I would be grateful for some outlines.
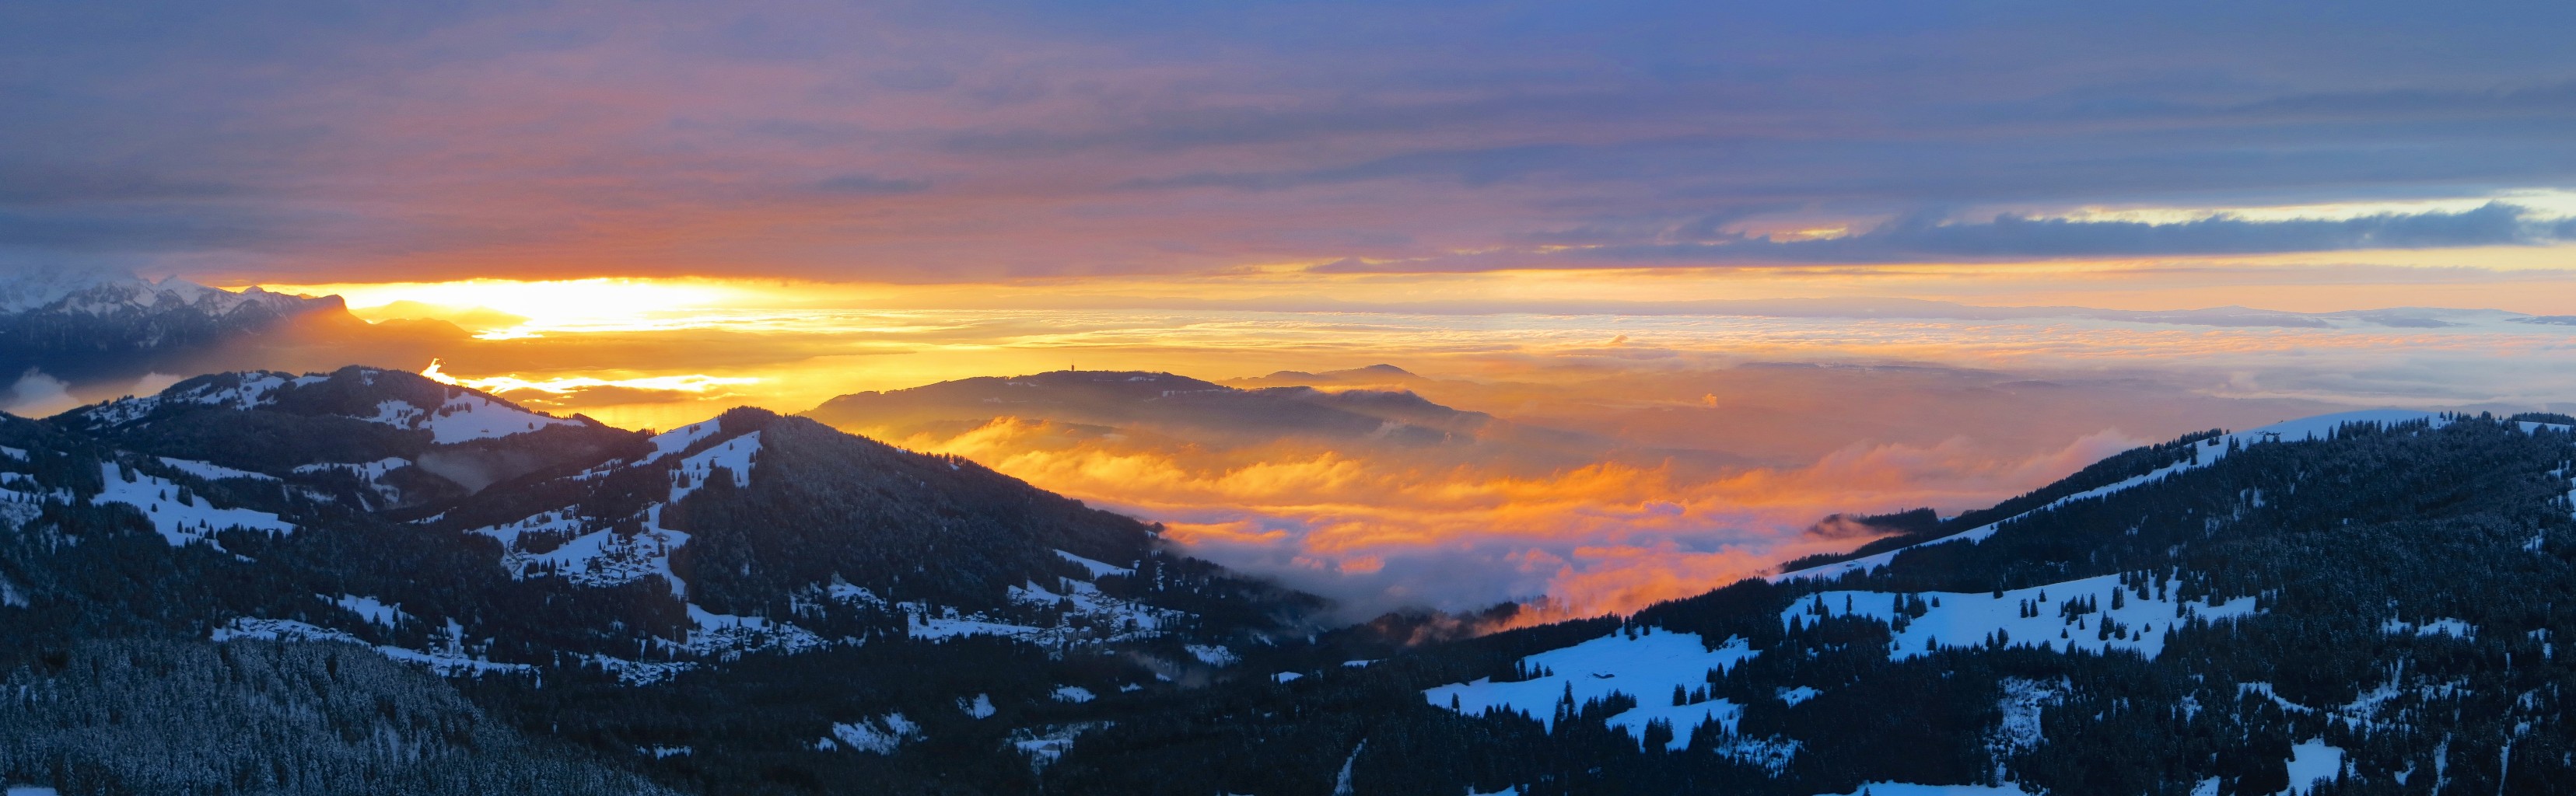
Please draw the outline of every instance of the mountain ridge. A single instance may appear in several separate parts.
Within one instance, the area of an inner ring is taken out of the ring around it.
[[[437,759],[692,792],[1643,793],[1712,790],[1793,796],[1921,786],[2042,792],[2402,794],[2430,785],[2538,794],[2576,772],[2555,684],[2576,678],[2553,654],[2576,606],[2576,435],[2565,417],[2373,412],[2179,439],[2114,456],[2032,493],[1941,522],[1933,538],[1612,616],[1460,638],[1432,618],[1331,629],[1304,621],[1320,604],[1177,554],[1146,524],[1098,511],[955,457],[913,453],[796,417],[743,408],[651,436],[550,416],[399,371],[348,368],[328,374],[220,374],[42,420],[0,416],[0,632],[28,642],[0,652],[0,671],[65,701],[1,705],[0,776],[94,793],[159,781],[132,767],[175,739],[108,744],[66,769],[63,747],[9,726],[95,733],[81,706],[110,703],[121,679],[88,675],[113,658],[205,668],[203,653],[274,656],[277,682],[324,682],[346,670],[428,722],[489,728],[490,755],[441,751]],[[394,481],[445,449],[543,459],[471,490]],[[287,767],[321,773],[349,759],[330,735],[367,725],[353,714],[293,731]],[[259,778],[232,758],[187,781],[214,792],[256,792],[222,777]],[[226,718],[287,733],[279,718]],[[423,792],[467,792],[433,776]]]
[[[933,728],[944,737],[1006,737],[1022,716],[1047,714],[1062,696],[1019,679],[1041,671],[1068,695],[1171,688],[1223,678],[1258,647],[1302,635],[1320,600],[1240,577],[1167,548],[1153,527],[1043,492],[963,460],[904,451],[799,419],[746,408],[654,436],[533,412],[490,395],[398,371],[352,367],[326,374],[236,373],[190,378],[155,395],[104,402],[43,420],[0,417],[0,634],[26,642],[0,659],[42,682],[73,684],[42,662],[111,644],[341,645],[441,675],[396,691],[461,689],[479,710],[527,737],[554,736],[567,720],[531,713],[557,693],[588,693],[583,733],[636,734],[675,689],[735,699],[786,687],[836,689],[837,698],[779,709],[777,730],[811,733],[795,744],[743,739],[739,766],[795,765],[867,777],[929,777],[908,726]],[[148,772],[72,776],[45,768],[0,736],[0,779],[150,783]],[[854,671],[898,684],[944,669],[945,694],[831,686]],[[962,724],[929,715],[923,700],[990,705]],[[483,477],[459,481],[438,456],[479,462]],[[1005,781],[1032,773],[1025,763],[991,772]],[[694,736],[679,746],[738,743]],[[625,748],[592,735],[591,750]],[[819,754],[816,737],[842,751]]]
[[[2309,435],[2258,433],[2167,443],[2223,452],[2096,487],[2041,489],[2061,496],[2002,520],[1977,537],[1913,546],[1878,563],[1746,581],[1623,616],[1526,628],[1411,651],[1355,669],[1310,659],[1272,701],[1282,716],[1334,716],[1333,722],[1280,720],[1245,735],[1321,733],[1304,745],[1263,747],[1135,727],[1093,738],[1092,785],[1162,792],[1114,772],[1190,757],[1234,761],[1232,767],[1192,784],[1242,792],[1264,767],[1294,767],[1310,783],[1342,771],[1353,792],[1853,794],[1868,789],[1913,793],[2396,794],[2441,788],[2516,793],[2556,793],[2571,774],[2559,687],[2572,674],[2553,647],[2576,623],[2562,608],[2576,574],[2576,485],[2570,478],[2576,438],[2564,416],[2403,415],[2309,418]]]

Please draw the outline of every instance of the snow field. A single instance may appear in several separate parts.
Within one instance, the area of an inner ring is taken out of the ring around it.
[[[2313,740],[2292,746],[2292,757],[2287,761],[2290,786],[2288,793],[2294,796],[2302,796],[2313,790],[2319,781],[2332,781],[2343,769],[2344,750],[2326,744],[2321,740]]]
[[[1084,557],[1060,549],[1053,551],[1059,556],[1088,570],[1093,579],[1110,575],[1131,576],[1135,573],[1132,568],[1120,567]]]
[[[2100,654],[2116,649],[2134,651],[2151,660],[2161,653],[2166,637],[2189,616],[2217,622],[2253,614],[2253,599],[2241,598],[2221,604],[2181,603],[2179,618],[2170,581],[2162,599],[2151,589],[2142,596],[2130,590],[2116,600],[2111,592],[2122,589],[2117,575],[2107,575],[2002,592],[2001,598],[1989,593],[1925,592],[1913,596],[1923,600],[1927,611],[1895,633],[1890,659],[1902,660],[1929,654],[1936,643],[1944,647],[1980,646],[2001,635],[2010,646],[2038,646],[2063,652],[2080,649]],[[1868,591],[1831,591],[1804,598],[1781,614],[1782,624],[1830,617],[1857,616],[1893,622],[1897,617],[1897,593]],[[2060,610],[2074,600],[2086,600],[2095,611],[2067,616]],[[2099,637],[2101,622],[2108,618],[2127,630],[2110,638]]]
[[[667,456],[677,454],[698,441],[721,432],[720,418],[714,418],[655,435],[648,440],[655,446],[655,451],[636,463],[648,464]]]
[[[1669,704],[1676,685],[1687,691],[1704,687],[1711,671],[1723,671],[1760,654],[1738,639],[1714,650],[1705,649],[1699,635],[1644,629],[1632,639],[1621,632],[1521,659],[1523,669],[1539,675],[1522,681],[1495,682],[1488,678],[1427,689],[1422,693],[1430,704],[1473,716],[1494,708],[1531,717],[1552,728],[1556,704],[1570,691],[1577,705],[1620,692],[1636,699],[1639,706],[1608,718],[1608,726],[1624,730],[1643,743],[1645,726],[1652,720],[1669,720],[1679,743],[1686,746],[1691,731],[1704,723],[1717,722],[1732,733],[1743,708],[1724,699],[1713,699],[1679,707]]]
[[[686,597],[686,585],[669,567],[669,554],[687,544],[690,534],[661,526],[660,516],[667,505],[676,504],[704,485],[719,467],[729,471],[735,486],[749,486],[754,457],[760,448],[759,432],[749,433],[684,459],[674,468],[674,481],[667,501],[647,506],[639,534],[625,535],[608,528],[591,528],[569,507],[536,515],[514,522],[470,531],[498,539],[511,549],[502,564],[524,579],[532,569],[546,568],[581,585],[599,586],[617,585],[650,575],[661,575],[678,596]],[[515,550],[518,536],[532,531],[571,535],[564,544],[543,554],[530,554]],[[706,426],[713,433],[713,422],[690,427]]]
[[[676,482],[671,488],[667,502],[675,504],[706,484],[718,467],[729,470],[735,487],[749,487],[754,458],[761,447],[760,432],[753,431],[683,459],[675,470]]]
[[[139,508],[171,546],[180,547],[203,540],[211,542],[210,537],[216,531],[234,527],[278,533],[292,533],[297,527],[274,514],[239,508],[218,508],[201,495],[183,502],[179,485],[165,479],[137,472],[132,480],[126,480],[115,463],[101,464],[104,487],[91,501],[92,505],[124,504]]]
[[[399,609],[400,605],[389,605],[372,596],[344,595],[336,599],[321,595],[316,596],[356,615],[362,620],[388,628],[394,628],[399,622],[413,618]]]
[[[1058,613],[1061,620],[1087,619],[1090,628],[1103,631],[1100,638],[1111,642],[1155,637],[1174,621],[1189,616],[1184,613],[1105,595],[1093,582],[1058,577],[1055,590],[1031,582],[1007,588],[1006,594],[1013,603],[1040,608],[1070,607]],[[906,601],[895,606],[906,614],[910,638],[938,640],[976,635],[1001,636],[1040,644],[1085,637],[1086,630],[1064,621],[1045,628],[1008,622],[981,613],[961,615],[955,608]],[[1237,661],[1235,654],[1221,646],[1189,645],[1186,651],[1206,664],[1222,667]],[[862,588],[835,583],[830,594],[844,601],[860,600],[881,606],[884,600]],[[1132,570],[1101,565],[1108,573],[1131,574]],[[1078,563],[1090,560],[1057,551]]]
[[[1046,589],[1034,583],[1008,588],[1007,595],[1013,602],[1042,607],[1070,604],[1071,610],[1064,613],[1063,618],[1084,617],[1095,626],[1110,629],[1109,640],[1122,640],[1151,637],[1160,633],[1167,624],[1185,616],[1180,612],[1116,598],[1101,593],[1094,583],[1060,578],[1058,585],[1062,593]]]

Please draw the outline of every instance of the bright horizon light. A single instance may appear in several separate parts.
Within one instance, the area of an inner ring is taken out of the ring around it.
[[[744,280],[720,280],[603,277],[562,280],[475,279],[441,282],[347,283],[272,286],[272,290],[317,295],[335,294],[343,297],[353,311],[383,307],[401,302],[415,302],[448,311],[486,309],[528,318],[522,327],[535,330],[641,322],[655,315],[744,305],[763,295]]]

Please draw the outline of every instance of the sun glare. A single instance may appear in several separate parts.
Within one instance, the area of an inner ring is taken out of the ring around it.
[[[426,283],[288,285],[275,288],[289,292],[342,295],[353,309],[375,308],[412,301],[439,311],[492,310],[528,319],[516,327],[486,337],[513,337],[544,330],[647,322],[656,316],[756,304],[766,294],[740,282],[683,279],[590,278],[586,279],[534,281],[487,279]]]

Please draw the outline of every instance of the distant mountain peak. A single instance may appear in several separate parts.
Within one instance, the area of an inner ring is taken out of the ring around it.
[[[352,328],[363,330],[363,322],[348,314],[344,300],[337,296],[312,297],[274,292],[255,287],[234,291],[206,286],[174,277],[154,281],[126,274],[62,270],[0,272],[0,372],[17,373],[32,368],[73,382],[132,379],[148,372],[198,372],[197,356],[237,342],[259,338],[311,323],[311,330],[337,335]]]
[[[202,285],[172,275],[156,281],[126,273],[39,269],[0,276],[0,314],[19,314],[40,312],[100,316],[130,313],[146,314],[186,309],[222,317],[250,306],[283,313],[343,306],[338,297],[314,297],[274,292],[255,286],[236,291]]]
[[[1315,372],[1288,370],[1276,371],[1262,376],[1227,380],[1231,384],[1244,387],[1284,386],[1383,386],[1400,383],[1426,382],[1431,380],[1393,364],[1380,363],[1356,368]]]

